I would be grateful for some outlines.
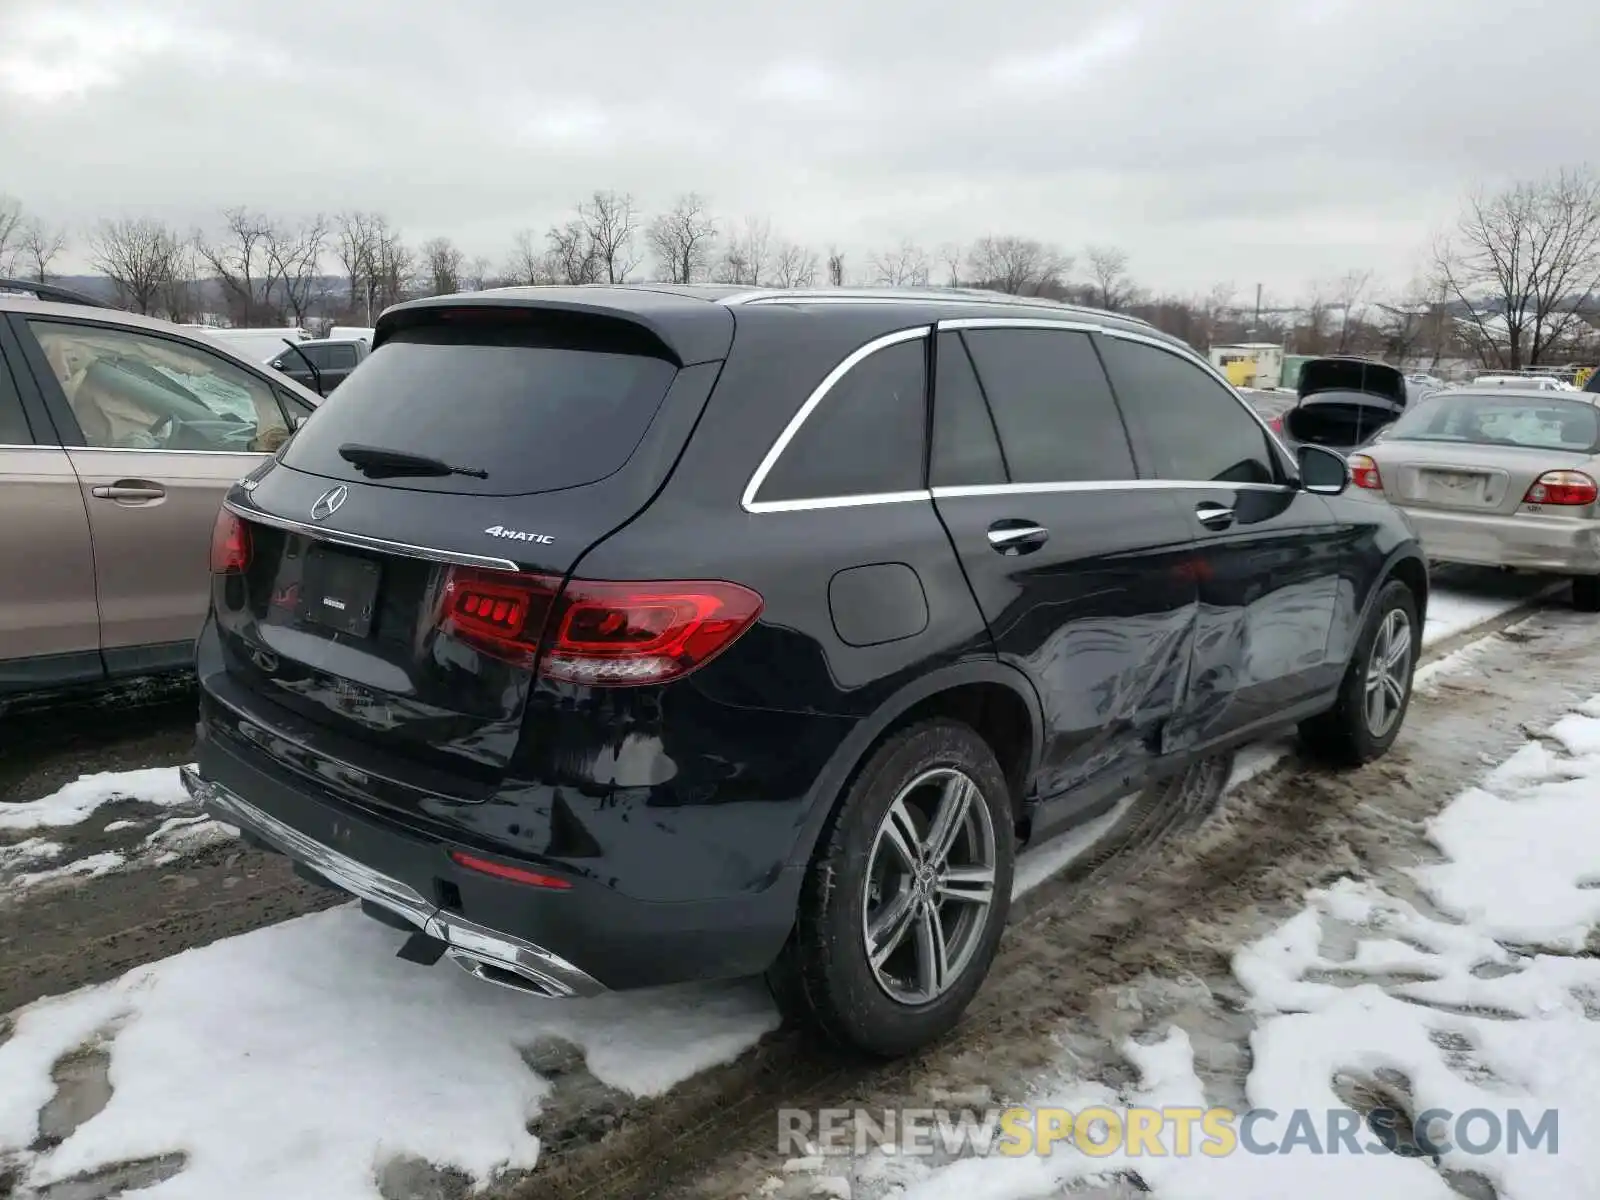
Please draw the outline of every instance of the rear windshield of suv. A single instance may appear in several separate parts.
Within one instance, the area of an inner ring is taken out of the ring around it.
[[[1600,440],[1600,416],[1595,405],[1582,401],[1545,398],[1447,393],[1430,397],[1389,426],[1381,440],[1444,442],[1511,446],[1538,449],[1592,452]]]
[[[418,329],[400,330],[358,367],[293,439],[282,460],[287,467],[327,477],[411,489],[487,495],[517,495],[585,485],[615,473],[628,461],[656,414],[677,370],[670,361],[611,348],[598,349],[529,331]],[[469,472],[444,476],[396,475],[371,479],[338,452],[349,443],[430,458]]]

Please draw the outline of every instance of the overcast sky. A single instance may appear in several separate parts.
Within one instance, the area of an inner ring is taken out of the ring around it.
[[[1125,247],[1140,283],[1193,292],[1225,280],[1288,300],[1313,280],[1364,267],[1401,284],[1469,185],[1600,159],[1600,0],[1133,0],[806,0],[451,0],[0,0],[0,187],[42,216],[81,228],[106,215],[153,215],[187,228],[239,203],[277,214],[380,209],[416,240],[443,233],[499,264],[518,228],[543,229],[596,187],[631,191],[647,209],[694,188],[722,215],[768,215],[775,235],[842,248],[857,272],[871,250],[909,236],[930,248],[991,232],[1028,234],[1075,250],[1092,241]]]

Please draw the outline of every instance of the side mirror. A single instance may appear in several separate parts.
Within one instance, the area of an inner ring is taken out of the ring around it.
[[[1350,469],[1345,457],[1333,451],[1316,445],[1301,445],[1297,453],[1302,486],[1309,492],[1324,495],[1337,495],[1345,492],[1351,481]]]

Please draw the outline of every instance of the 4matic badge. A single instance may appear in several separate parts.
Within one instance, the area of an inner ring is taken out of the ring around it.
[[[483,530],[486,534],[503,539],[547,545],[552,544],[555,540],[552,535],[519,531],[506,528],[500,525],[495,525]]]

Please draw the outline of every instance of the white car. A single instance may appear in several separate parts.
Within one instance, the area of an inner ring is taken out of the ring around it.
[[[1575,390],[1568,384],[1556,378],[1545,376],[1485,375],[1474,379],[1471,385],[1474,389],[1489,388],[1513,388],[1521,390],[1554,391],[1566,391]]]

